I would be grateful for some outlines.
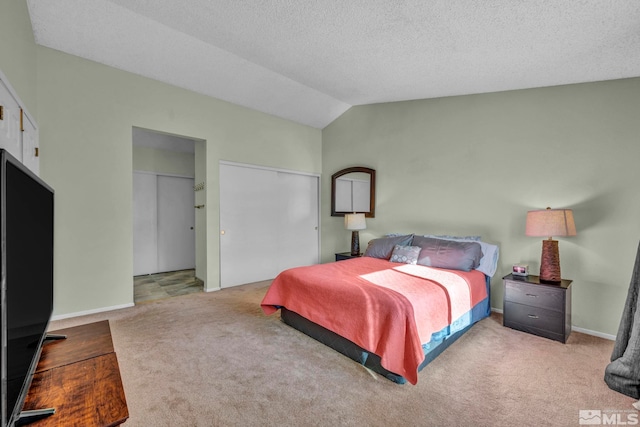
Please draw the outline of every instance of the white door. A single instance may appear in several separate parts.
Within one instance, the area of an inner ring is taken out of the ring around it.
[[[194,205],[195,201],[194,188],[194,179],[159,175],[157,183],[157,198],[158,206],[157,210],[158,236],[158,271],[163,272],[190,269],[195,269],[195,212]]]
[[[318,177],[236,165],[220,164],[220,254],[221,288],[271,279],[284,269],[296,266],[314,264],[319,260],[318,231]]]
[[[273,190],[277,185],[277,175],[274,171],[220,164],[220,251],[221,287],[229,287],[264,280],[275,277],[277,265],[274,261],[277,244],[277,229],[272,225],[278,223],[277,208],[278,198],[273,196]]]
[[[134,171],[133,176],[133,270],[134,276],[158,273],[157,250],[157,176],[153,174],[138,173]]]
[[[193,179],[133,172],[133,256],[133,270],[134,276],[163,272],[195,268],[195,219]]]
[[[286,269],[299,266],[315,264],[319,262],[318,197],[318,177],[298,174],[278,172],[279,200],[279,242],[278,273]]]

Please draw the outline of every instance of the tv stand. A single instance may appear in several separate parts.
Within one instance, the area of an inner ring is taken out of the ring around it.
[[[39,409],[26,411],[22,411],[19,416],[14,426],[21,426],[25,425],[30,424],[40,419],[45,418],[54,414],[55,412],[55,408],[48,408],[44,409]]]
[[[44,342],[53,341],[64,339],[68,338],[67,337],[66,335],[62,334],[55,334],[47,333],[44,338]]]
[[[125,422],[129,416],[117,359],[114,350],[108,320],[55,331],[55,335],[66,336],[66,339],[56,339],[45,344],[23,407],[23,413],[44,410],[41,408],[52,408],[54,413],[40,415],[36,418],[26,419],[19,424],[28,423],[29,427],[61,427],[70,426],[99,427],[116,426]]]

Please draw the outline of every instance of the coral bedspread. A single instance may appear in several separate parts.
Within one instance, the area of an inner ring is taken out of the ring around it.
[[[406,378],[412,385],[417,383],[418,368],[425,357],[422,344],[430,341],[433,333],[441,330],[466,313],[487,296],[485,277],[481,272],[474,270],[467,272],[434,268],[418,265],[399,264],[376,258],[362,257],[338,262],[289,269],[283,272],[274,280],[263,299],[261,306],[265,314],[273,314],[279,307],[284,307],[346,338],[365,349],[380,356],[383,367]]]

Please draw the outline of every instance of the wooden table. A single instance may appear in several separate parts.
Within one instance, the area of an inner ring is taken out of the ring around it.
[[[58,427],[71,426],[99,427],[116,426],[125,422],[129,418],[128,410],[118,364],[113,345],[108,320],[55,331],[51,333],[67,335],[66,339],[48,342],[43,347],[42,354],[22,411],[50,408],[55,408],[55,414],[28,424],[34,427],[54,426]]]

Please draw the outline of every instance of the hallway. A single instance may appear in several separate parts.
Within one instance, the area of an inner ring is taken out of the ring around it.
[[[137,276],[134,277],[134,302],[137,304],[165,298],[199,292],[203,292],[203,282],[199,279],[195,277],[195,271],[194,269],[169,272]]]

